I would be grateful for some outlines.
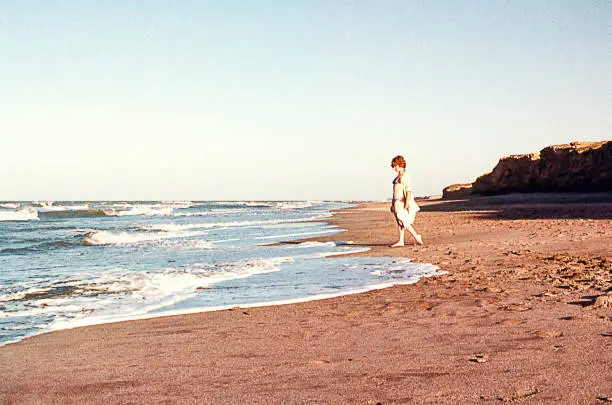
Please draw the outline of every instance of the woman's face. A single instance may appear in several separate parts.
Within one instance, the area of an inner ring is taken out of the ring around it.
[[[396,173],[400,173],[403,170],[401,166],[399,165],[395,165],[393,168],[393,169]]]

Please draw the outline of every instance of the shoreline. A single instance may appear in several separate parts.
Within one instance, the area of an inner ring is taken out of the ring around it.
[[[83,328],[94,326],[153,319],[188,315],[212,312],[232,311],[237,310],[257,308],[264,308],[296,304],[332,299],[350,295],[359,294],[389,288],[395,286],[415,284],[423,278],[436,277],[447,273],[438,271],[433,274],[421,275],[419,279],[414,281],[382,282],[378,284],[372,284],[357,288],[343,291],[336,293],[320,294],[283,300],[265,301],[233,305],[225,305],[187,309],[170,310],[165,312],[135,316],[120,317],[107,320],[92,320],[90,324],[86,318],[83,322],[74,324],[74,326],[64,327],[43,331],[37,334],[26,336],[17,340],[0,343],[0,348],[11,345],[46,334]],[[324,258],[343,256],[356,256],[367,251],[330,254]]]
[[[150,319],[219,311],[267,307],[302,303],[311,301],[331,299],[347,295],[357,294],[391,287],[395,285],[413,284],[417,281],[383,282],[365,285],[361,287],[354,287],[335,293],[324,293],[307,296],[281,300],[261,301],[251,303],[219,305],[206,307],[179,309],[171,309],[166,311],[137,315],[129,315],[109,317],[96,317],[80,319],[65,326],[47,328],[36,333],[13,340],[0,343],[0,348],[18,343],[38,336],[56,332],[99,325]],[[299,236],[303,238],[280,242],[262,243],[261,246],[274,245],[289,245],[303,243],[308,238],[332,237],[347,230],[338,227],[337,231],[332,232],[328,230],[291,235],[285,235],[295,237]],[[347,203],[350,207],[330,211],[324,215],[311,218],[309,222],[319,222],[331,225],[328,221],[333,217],[335,212],[340,212],[354,208],[358,208],[359,203]],[[371,248],[356,248],[354,252],[329,252],[318,259],[349,256],[358,257],[368,256],[361,254],[367,252]],[[420,277],[432,277],[440,274],[433,274]],[[345,247],[350,247],[350,244],[341,244]]]
[[[364,203],[355,208],[343,210],[324,220],[347,230],[341,233],[301,241],[355,240],[353,246],[371,248],[357,256],[397,256],[437,265],[450,274],[363,293],[300,303],[171,316],[84,327],[47,333],[0,347],[0,367],[8,372],[0,385],[0,402],[97,403],[109,401],[143,403],[159,402],[294,403],[496,403],[505,402],[590,404],[612,396],[612,382],[605,372],[612,366],[610,307],[603,306],[609,293],[611,268],[609,240],[612,236],[612,201],[558,203],[511,197],[458,202],[448,201],[423,202],[415,227],[425,235],[425,247],[387,248],[396,231],[386,203]]]

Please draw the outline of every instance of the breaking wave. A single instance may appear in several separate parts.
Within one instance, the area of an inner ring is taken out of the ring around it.
[[[50,330],[63,329],[124,319],[133,319],[161,308],[168,307],[194,296],[201,290],[223,281],[249,277],[254,275],[279,271],[281,263],[293,260],[289,256],[264,259],[247,259],[230,262],[211,264],[191,264],[179,267],[154,270],[142,272],[121,268],[110,270],[95,274],[83,274],[77,279],[68,279],[50,284],[43,282],[34,282],[14,288],[0,295],[0,318],[12,318],[29,317],[34,322],[38,322],[36,316],[51,316],[53,320],[45,329]],[[33,328],[24,325],[23,330]]]
[[[59,207],[46,210],[41,210],[40,214],[45,217],[62,218],[75,218],[94,217],[107,216],[111,217],[130,216],[172,216],[174,208],[170,207],[158,207],[142,206],[119,208],[101,208],[83,209],[84,205],[76,208],[68,206],[63,207]]]
[[[60,205],[50,204],[52,205],[47,205],[37,209],[39,212],[43,212],[64,211],[77,211],[86,210],[90,209],[88,204],[73,205]]]
[[[36,201],[32,202],[32,205],[44,208],[48,208],[52,206],[53,205],[53,201]]]
[[[194,231],[190,232],[186,231],[167,232],[127,233],[129,232],[114,233],[107,231],[93,231],[85,234],[84,238],[82,239],[81,244],[88,246],[105,245],[113,245],[134,244],[142,242],[151,242],[160,241],[166,239],[183,238],[203,235],[207,232],[199,231]]]
[[[22,221],[39,220],[38,211],[32,208],[26,208],[21,210],[9,211],[0,211],[0,221]]]
[[[66,209],[60,209],[62,210],[41,211],[40,214],[41,217],[57,218],[79,218],[92,217],[107,216],[108,214],[102,209],[78,209],[74,210]]]
[[[110,270],[96,274],[84,274],[77,280],[73,279],[56,282],[50,285],[36,284],[16,291],[0,294],[0,302],[18,301],[25,300],[35,301],[71,297],[80,297],[104,294],[136,293],[140,295],[153,295],[158,293],[184,291],[192,292],[201,287],[206,287],[219,282],[239,278],[243,278],[258,274],[278,271],[281,263],[294,260],[290,257],[277,257],[265,259],[247,259],[230,262],[210,264],[195,263],[175,268],[171,267],[167,268],[142,272],[122,268]],[[2,317],[10,316],[4,313]],[[51,303],[45,302],[46,306]]]
[[[163,224],[146,226],[139,228],[145,230],[153,230],[170,232],[175,231],[193,229],[224,228],[229,227],[242,227],[266,225],[272,225],[288,223],[296,223],[316,221],[331,216],[331,214],[323,214],[306,218],[279,219],[263,220],[239,221],[218,222],[183,224]]]
[[[165,206],[137,206],[127,209],[118,209],[112,208],[104,210],[105,214],[109,216],[172,216],[174,212],[174,208]]]

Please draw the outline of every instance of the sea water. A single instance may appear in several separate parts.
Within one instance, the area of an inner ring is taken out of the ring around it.
[[[233,202],[155,201],[135,202],[0,202],[0,345],[47,331],[108,322],[232,307],[301,301],[373,289],[399,283],[412,283],[422,277],[435,274],[437,267],[396,258],[343,257],[338,255],[368,250],[342,238],[342,230],[325,222],[332,210],[350,207],[346,203],[317,201]],[[338,235],[335,242],[276,243],[325,235]]]

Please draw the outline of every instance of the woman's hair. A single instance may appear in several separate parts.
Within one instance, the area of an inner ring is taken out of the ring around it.
[[[406,162],[403,156],[399,155],[393,158],[391,162],[391,167],[395,167],[397,165],[405,169],[406,167]]]

